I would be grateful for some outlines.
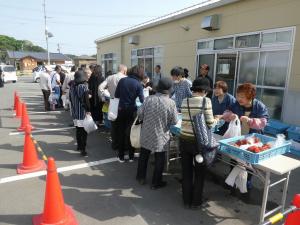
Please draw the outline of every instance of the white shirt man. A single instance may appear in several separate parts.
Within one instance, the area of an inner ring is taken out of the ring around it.
[[[118,83],[121,79],[126,77],[127,69],[128,68],[124,65],[119,65],[119,72],[116,74],[112,75],[108,77],[107,77],[105,81],[103,81],[99,87],[99,95],[102,96],[104,95],[106,89],[107,89],[109,93],[111,98],[114,98],[117,85],[118,85]]]
[[[40,86],[43,94],[44,100],[45,111],[50,111],[49,97],[52,89],[51,85],[51,81],[50,74],[52,70],[52,68],[50,67],[46,67],[46,71],[42,73],[41,72],[40,79]]]

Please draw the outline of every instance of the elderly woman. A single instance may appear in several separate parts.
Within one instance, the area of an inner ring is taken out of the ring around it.
[[[140,184],[145,184],[148,160],[151,152],[153,152],[155,156],[155,166],[152,181],[151,189],[156,189],[164,187],[167,183],[162,180],[162,176],[165,160],[165,154],[168,149],[168,144],[170,137],[169,131],[171,126],[177,124],[177,112],[175,102],[169,98],[170,91],[172,87],[172,80],[169,78],[161,78],[156,88],[157,93],[146,98],[144,104],[139,108],[138,112],[139,120],[142,121],[141,134],[141,150],[139,159],[136,179],[138,180]]]
[[[228,91],[228,87],[226,82],[222,81],[217,81],[214,85],[214,94],[212,98],[212,102],[213,114],[216,115],[223,115],[223,113],[227,110],[234,104],[235,104],[236,100],[234,97],[227,92]],[[218,132],[215,132],[218,134],[223,136],[226,131],[228,128],[228,122],[227,122],[221,127],[220,127]]]
[[[238,100],[230,108],[230,110],[224,112],[223,119],[228,122],[237,118],[238,117],[241,122],[241,134],[243,135],[251,133],[262,133],[262,131],[266,125],[269,118],[268,110],[266,106],[260,101],[255,98],[256,94],[256,87],[250,83],[246,83],[239,86],[238,85],[236,99]],[[250,190],[252,186],[251,181],[252,174],[248,174],[247,188]]]
[[[84,129],[83,124],[83,119],[84,121],[86,115],[91,115],[90,111],[89,92],[86,82],[86,77],[83,71],[82,70],[75,72],[74,79],[74,83],[71,85],[69,95],[70,95],[71,109],[71,114],[76,128],[77,150],[80,151],[82,156],[87,156],[86,147],[87,137],[87,133]]]
[[[212,108],[211,100],[206,97],[207,93],[211,91],[209,80],[207,79],[196,79],[193,83],[191,90],[193,91],[192,97],[188,99],[184,99],[182,105],[182,123],[180,139],[180,148],[182,159],[181,158],[182,166],[182,192],[184,207],[189,208],[196,209],[202,206],[202,195],[204,186],[204,182],[206,173],[206,167],[204,163],[198,163],[195,159],[195,155],[199,154],[196,142],[190,117],[188,112],[190,111],[192,117],[201,112],[202,110],[202,105],[205,97],[204,113],[206,125],[211,128],[218,122],[218,118],[214,118]]]

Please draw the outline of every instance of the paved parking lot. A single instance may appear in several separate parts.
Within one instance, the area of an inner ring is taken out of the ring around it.
[[[33,215],[41,213],[43,209],[45,186],[45,176],[41,175],[20,180],[20,176],[16,176],[16,165],[22,161],[22,156],[24,136],[16,132],[16,128],[20,126],[20,121],[14,118],[11,108],[13,104],[13,93],[16,89],[21,97],[27,104],[32,125],[37,128],[33,135],[47,156],[54,156],[59,170],[65,170],[60,173],[60,181],[62,185],[65,203],[73,207],[78,223],[84,225],[107,224],[133,225],[154,224],[187,225],[200,224],[211,225],[215,224],[226,225],[234,225],[257,224],[260,209],[262,190],[262,185],[258,180],[254,181],[255,187],[249,196],[245,197],[237,193],[233,194],[223,188],[223,177],[229,170],[227,166],[219,163],[212,170],[214,174],[209,176],[205,188],[205,195],[208,200],[204,208],[196,211],[184,209],[181,202],[180,177],[180,166],[175,162],[171,164],[170,173],[165,175],[165,179],[168,183],[167,187],[157,191],[150,190],[149,185],[141,186],[135,181],[137,162],[120,164],[116,161],[115,152],[110,148],[109,135],[106,131],[102,129],[88,136],[88,158],[82,158],[79,153],[75,151],[74,128],[68,126],[71,122],[69,112],[61,111],[43,113],[42,94],[37,83],[32,83],[30,78],[21,78],[17,84],[6,84],[4,88],[0,88],[0,214],[0,224],[15,224],[26,225],[32,224],[31,219]],[[287,201],[289,204],[293,195],[300,192],[300,170],[292,173]],[[272,191],[269,207],[273,206],[280,200],[281,186]],[[149,179],[152,167],[150,166]]]

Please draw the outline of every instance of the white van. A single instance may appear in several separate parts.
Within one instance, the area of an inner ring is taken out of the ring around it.
[[[16,71],[15,67],[11,65],[0,65],[2,72],[2,78],[4,82],[12,81],[14,83],[16,82],[18,78],[17,79]]]

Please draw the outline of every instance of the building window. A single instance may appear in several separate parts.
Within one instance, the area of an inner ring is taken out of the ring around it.
[[[117,73],[117,58],[115,53],[106,53],[108,54],[104,54],[101,56],[102,60],[102,65],[105,77],[106,77],[113,74]]]
[[[213,49],[214,43],[214,41],[212,40],[208,41],[206,41],[198,42],[198,44],[197,48],[202,50],[209,49]]]
[[[242,48],[255,47],[259,47],[260,38],[260,34],[252,34],[254,35],[250,35],[240,36],[236,37],[235,43],[235,47],[238,48]]]
[[[137,65],[143,67],[145,73],[151,80],[154,72],[154,67],[157,65],[162,65],[163,53],[163,48],[161,47],[152,47],[154,48],[134,49],[131,52],[131,66],[133,66]]]
[[[214,48],[215,50],[226,49],[232,49],[233,47],[234,39],[235,38],[232,37],[228,38],[218,39],[214,40]]]
[[[262,44],[264,45],[280,43],[291,43],[292,37],[292,31],[290,30],[288,31],[275,32],[269,33],[263,33],[262,38]]]

